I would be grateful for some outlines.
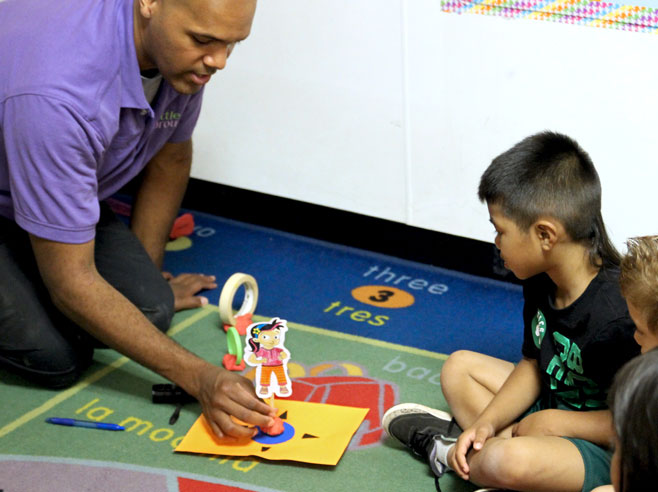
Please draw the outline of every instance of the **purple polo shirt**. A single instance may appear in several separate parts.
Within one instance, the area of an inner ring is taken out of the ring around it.
[[[164,79],[151,108],[144,96],[133,38],[133,0],[0,0],[0,210],[0,214],[15,221],[23,229],[39,237],[66,243],[82,243],[93,239],[99,215],[99,201],[109,197],[140,172],[166,142],[182,142],[190,139],[200,111],[202,92],[192,95],[178,94]]]

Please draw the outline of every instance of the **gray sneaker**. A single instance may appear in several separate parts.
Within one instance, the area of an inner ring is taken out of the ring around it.
[[[451,415],[445,412],[418,404],[410,403],[403,403],[395,406],[386,411],[382,419],[382,425],[387,433],[412,450],[414,454],[427,460],[436,478],[435,483],[439,491],[438,481],[447,467],[436,459],[435,441],[440,440],[446,443],[456,442],[462,430]]]

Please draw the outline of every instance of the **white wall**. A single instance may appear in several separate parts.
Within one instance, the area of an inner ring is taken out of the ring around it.
[[[205,103],[196,135],[193,177],[318,204],[490,242],[494,238],[485,208],[475,198],[479,177],[493,157],[527,135],[547,128],[574,136],[592,156],[603,182],[603,215],[616,244],[620,247],[628,236],[658,232],[654,222],[653,189],[658,180],[658,165],[654,165],[655,137],[658,127],[658,36],[549,22],[441,12],[439,0],[261,0],[250,38],[236,48],[227,68],[206,89]]]

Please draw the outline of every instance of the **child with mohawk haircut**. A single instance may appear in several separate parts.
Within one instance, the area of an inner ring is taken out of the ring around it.
[[[586,491],[609,482],[610,452],[606,447],[612,439],[611,415],[606,405],[607,392],[616,371],[639,351],[633,339],[634,327],[619,289],[619,255],[609,239],[601,215],[601,189],[599,177],[588,154],[573,139],[557,133],[545,132],[528,137],[494,159],[482,176],[479,187],[479,200],[486,202],[496,234],[495,243],[507,268],[524,282],[524,337],[521,360],[516,364],[465,350],[454,352],[444,364],[441,374],[442,391],[454,415],[409,402],[389,409],[382,420],[386,431],[428,461],[437,479],[448,469],[483,487],[524,491],[569,492]]]

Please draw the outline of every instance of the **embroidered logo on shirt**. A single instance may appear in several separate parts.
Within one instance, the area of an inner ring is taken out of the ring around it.
[[[169,128],[176,128],[182,115],[180,113],[173,111],[167,111],[161,115],[160,119],[156,122],[155,127],[156,129]]]
[[[535,316],[532,320],[531,326],[532,330],[533,340],[537,348],[540,348],[543,339],[545,334],[546,328],[546,320],[541,310],[537,310],[537,312]]]

